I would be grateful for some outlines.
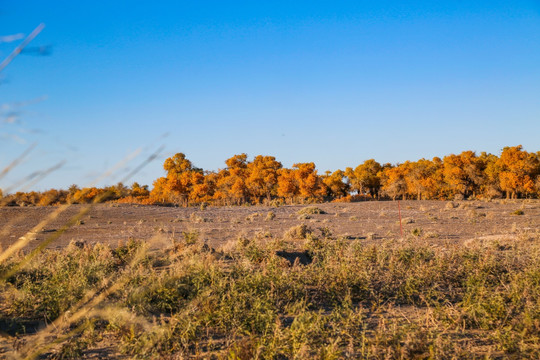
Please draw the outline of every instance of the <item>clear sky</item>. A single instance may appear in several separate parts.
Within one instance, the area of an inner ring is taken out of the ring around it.
[[[87,183],[141,147],[142,153],[127,165],[131,170],[162,144],[165,148],[159,158],[130,179],[149,184],[164,173],[161,167],[164,158],[181,151],[197,166],[213,171],[224,167],[224,160],[237,153],[273,155],[287,167],[296,162],[315,162],[320,172],[354,166],[371,157],[382,163],[395,163],[473,150],[499,154],[502,147],[522,144],[527,151],[540,151],[540,1],[270,1],[0,1],[0,36],[29,33],[41,22],[47,27],[0,75],[0,166],[6,166],[34,142],[38,144],[24,162],[0,181],[0,188],[21,183],[21,179],[35,171],[46,169],[65,159],[65,166],[33,186],[36,190]],[[4,58],[21,40],[0,43],[0,58]],[[35,47],[53,45],[50,56],[35,56]],[[104,181],[116,183],[128,169]]]

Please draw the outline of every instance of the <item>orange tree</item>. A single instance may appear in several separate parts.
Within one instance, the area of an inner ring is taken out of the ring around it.
[[[396,166],[390,166],[384,167],[381,173],[382,183],[382,189],[383,193],[395,200],[398,196],[405,200],[408,192],[408,187],[406,179],[409,169],[409,162],[405,162]]]
[[[483,162],[484,172],[483,181],[481,187],[481,192],[483,197],[488,198],[496,198],[501,197],[502,191],[500,185],[500,179],[501,165],[499,162],[499,158],[495,155],[484,152],[482,152],[478,159]]]
[[[454,195],[458,194],[466,198],[470,196],[474,196],[480,189],[480,185],[482,184],[484,175],[484,164],[476,155],[474,151],[464,151],[458,155],[451,154],[443,158],[444,163],[443,172],[445,181],[450,188],[450,192]]]
[[[327,196],[336,199],[341,198],[348,195],[349,187],[347,183],[343,181],[345,174],[343,171],[339,169],[332,173],[328,170],[322,178],[322,179],[327,189]]]
[[[293,201],[295,197],[299,195],[299,185],[295,175],[295,172],[291,169],[283,168],[278,171],[278,186],[277,193],[279,197],[286,199],[289,203]]]
[[[225,161],[227,168],[219,171],[218,174],[216,184],[216,191],[214,195],[214,199],[227,202],[232,202],[236,204],[244,203],[248,197],[248,190],[246,182],[248,172],[247,167],[247,154],[235,155]]]
[[[411,197],[415,197],[419,200],[424,199],[432,199],[438,197],[442,190],[443,178],[442,168],[443,168],[442,160],[436,157],[432,160],[421,159],[415,162],[408,162],[405,177],[407,185],[407,192]]]
[[[141,199],[146,198],[148,197],[150,193],[148,189],[148,185],[143,185],[141,186],[138,182],[134,182],[131,187],[131,190],[130,195],[136,198],[140,198]]]
[[[313,162],[308,163],[297,163],[293,165],[293,171],[294,177],[297,182],[298,186],[298,193],[299,197],[303,200],[318,200],[322,198],[326,193],[326,189],[324,184],[322,180],[318,175]]]
[[[257,155],[253,161],[247,164],[247,169],[248,175],[246,181],[250,196],[254,200],[259,203],[261,198],[266,197],[267,200],[271,200],[271,198],[277,196],[278,180],[278,171],[282,168],[282,164],[276,160],[274,156],[267,156]]]
[[[535,181],[540,172],[540,162],[536,154],[527,152],[522,150],[522,145],[512,147],[506,147],[504,148],[498,161],[498,165],[500,169],[499,178],[501,189],[506,192],[507,198],[515,198],[520,195],[527,195],[532,194],[535,190]]]
[[[202,175],[202,170],[193,166],[183,153],[178,153],[173,156],[165,160],[163,167],[167,173],[166,177],[157,179],[154,183],[154,187],[149,197],[154,201],[162,203],[167,202],[173,202],[185,205],[189,205],[190,196],[193,186],[197,184],[195,181],[200,180]]]
[[[379,173],[382,169],[381,165],[373,159],[368,159],[362,164],[357,166],[353,171],[352,168],[346,168],[345,174],[349,180],[351,190],[355,190],[359,194],[364,195],[368,193],[373,197],[378,197],[381,186],[381,178]]]

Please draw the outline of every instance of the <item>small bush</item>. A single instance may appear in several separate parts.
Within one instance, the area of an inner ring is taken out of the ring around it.
[[[204,218],[195,214],[196,213],[192,213],[189,218],[190,222],[195,223],[202,223],[207,222],[207,219]]]
[[[319,228],[319,232],[320,231],[323,238],[330,238],[332,236],[332,232],[330,228],[326,226],[324,227]]]
[[[276,215],[273,211],[269,211],[266,216],[265,219],[266,221],[270,221],[274,219],[276,216]]]
[[[195,230],[188,230],[190,231],[186,231],[182,232],[183,237],[186,245],[195,245],[199,237],[199,232]]]
[[[249,215],[245,218],[246,221],[253,222],[258,218],[259,218],[263,215],[259,213],[253,213]]]
[[[450,201],[446,203],[445,208],[446,210],[450,210],[455,208],[459,205],[455,203]]]
[[[411,234],[414,236],[419,237],[422,235],[423,231],[421,228],[415,228],[411,230]]]
[[[312,234],[312,229],[307,226],[307,225],[303,224],[298,226],[293,227],[286,231],[285,236],[286,238],[295,239],[305,239],[308,235]]]
[[[319,208],[314,206],[308,206],[297,211],[297,214],[300,215],[307,215],[322,214],[326,214],[326,212]]]

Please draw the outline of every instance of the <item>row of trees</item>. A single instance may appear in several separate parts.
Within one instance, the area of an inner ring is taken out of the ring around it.
[[[379,163],[372,158],[354,168],[319,174],[314,163],[298,163],[287,169],[272,156],[257,155],[251,162],[246,154],[235,155],[225,161],[226,167],[218,171],[205,171],[196,167],[181,152],[169,158],[163,163],[166,176],[155,179],[152,190],[135,183],[129,188],[121,184],[105,188],[90,188],[80,189],[75,186],[66,191],[53,190],[43,193],[18,193],[4,198],[4,204],[18,203],[25,197],[27,202],[42,205],[58,203],[81,203],[111,201],[162,204],[172,203],[186,205],[209,203],[218,205],[271,202],[276,200],[286,202],[347,201],[387,198],[414,199],[497,198],[540,197],[540,152],[532,153],[523,150],[522,146],[505,147],[499,156],[483,152],[479,155],[472,151],[464,151],[459,155],[451,154],[443,158],[423,159],[395,165]]]
[[[2,197],[2,194],[0,190],[0,205],[7,206],[13,206],[36,205],[41,206],[76,203],[85,204],[97,202],[106,202],[111,201],[143,203],[149,198],[150,192],[147,185],[142,186],[135,182],[130,188],[121,183],[115,185],[102,188],[92,187],[82,189],[73,184],[68,190],[62,190],[52,189],[42,192],[30,191],[32,192],[19,192]]]
[[[217,172],[207,172],[193,166],[184,154],[179,153],[165,161],[164,168],[167,174],[154,182],[154,187],[149,196],[150,201],[160,203],[170,202],[189,204],[205,202],[230,203],[259,203],[264,200],[281,199],[291,202],[334,200],[348,201],[357,198],[448,199],[461,198],[540,197],[540,152],[532,153],[523,150],[521,146],[505,147],[499,156],[483,152],[478,157],[474,151],[465,151],[457,155],[451,154],[443,158],[423,159],[414,162],[410,161],[397,165],[381,164],[371,158],[354,168],[318,174],[314,163],[298,163],[288,170],[272,156],[257,156],[250,162],[246,154],[236,155],[226,161],[227,167]]]

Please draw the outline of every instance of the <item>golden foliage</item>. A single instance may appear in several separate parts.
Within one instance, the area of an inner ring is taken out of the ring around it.
[[[479,157],[472,151],[464,151],[458,155],[450,154],[441,159],[436,157],[431,160],[423,159],[414,162],[408,161],[396,165],[386,164],[382,165],[373,159],[368,159],[358,166],[319,175],[314,162],[298,163],[287,169],[273,156],[256,155],[250,162],[246,153],[233,156],[225,161],[226,167],[216,172],[203,170],[194,166],[184,153],[178,153],[165,160],[163,165],[166,175],[154,181],[152,190],[148,191],[148,186],[135,183],[130,187],[119,184],[102,188],[92,187],[81,189],[74,184],[67,191],[53,189],[43,192],[21,192],[0,196],[2,205],[21,206],[38,205],[42,206],[69,203],[91,203],[109,201],[148,204],[177,204],[185,206],[204,203],[219,205],[252,203],[293,202],[336,201],[356,201],[378,198],[382,195],[387,198],[416,199],[488,198],[499,197],[505,193],[507,197],[540,197],[540,152],[528,153],[518,146],[504,148],[500,157],[483,152]]]

